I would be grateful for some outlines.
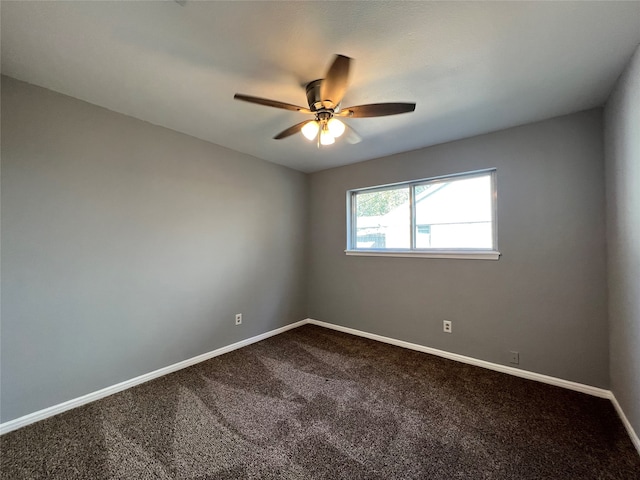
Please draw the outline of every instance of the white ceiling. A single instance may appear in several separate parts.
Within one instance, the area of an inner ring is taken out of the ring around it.
[[[315,171],[462,138],[602,105],[640,40],[640,2],[207,2],[187,1],[183,6],[175,2],[53,2],[1,1],[1,73],[245,153],[306,172]],[[343,106],[383,102],[417,102],[416,112],[390,117],[346,120],[364,139],[355,146],[344,141],[319,149],[300,135],[273,141],[272,136],[307,117],[301,114],[232,100],[236,92],[307,106],[303,84],[323,76],[336,52],[355,58]]]

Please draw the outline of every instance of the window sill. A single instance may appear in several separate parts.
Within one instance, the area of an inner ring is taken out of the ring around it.
[[[438,251],[420,251],[388,250],[384,251],[378,250],[345,250],[345,255],[356,256],[370,256],[393,257],[420,258],[436,258],[457,259],[480,260],[498,260],[501,254],[497,251]]]

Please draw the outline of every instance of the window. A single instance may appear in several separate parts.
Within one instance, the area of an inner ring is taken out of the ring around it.
[[[378,255],[497,259],[500,255],[497,249],[496,210],[496,171],[493,169],[382,186],[347,191],[348,219],[347,255]]]

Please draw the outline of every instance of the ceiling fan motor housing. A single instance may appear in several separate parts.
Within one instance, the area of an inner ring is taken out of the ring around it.
[[[318,79],[308,83],[306,87],[306,92],[308,104],[310,109],[315,112],[324,108],[322,102],[320,94],[321,89],[322,79]]]

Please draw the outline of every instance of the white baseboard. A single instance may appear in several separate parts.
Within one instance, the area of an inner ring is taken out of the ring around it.
[[[165,375],[169,374],[215,357],[257,342],[308,323],[307,319],[264,333],[215,350],[174,364],[134,378],[67,401],[0,424],[0,435],[4,434],[17,429],[66,411],[92,402]]]
[[[492,370],[569,389],[603,398],[610,398],[611,392],[608,390],[537,373],[490,362],[421,345],[357,330],[312,319],[307,319],[309,323],[359,336],[405,348],[422,352]]]
[[[618,402],[614,394],[612,393],[610,398],[615,408],[627,431],[633,444],[640,455],[640,439],[634,430],[632,426]]]
[[[611,400],[627,431],[634,446],[640,455],[640,441],[638,437],[612,392],[604,389],[541,374],[481,360],[417,344],[312,319],[308,318],[285,326],[235,343],[157,370],[65,402],[35,412],[4,423],[0,424],[0,435],[28,425],[66,411],[89,403],[165,375],[188,367],[212,358],[260,341],[306,324],[311,324],[405,348],[431,354],[452,360],[568,389]]]
[[[452,360],[536,381],[611,400],[626,429],[635,448],[640,455],[640,441],[638,437],[612,392],[608,390],[558,378],[477,359],[421,345],[333,324],[312,319],[308,319],[304,322],[331,329],[397,346],[438,356]]]

